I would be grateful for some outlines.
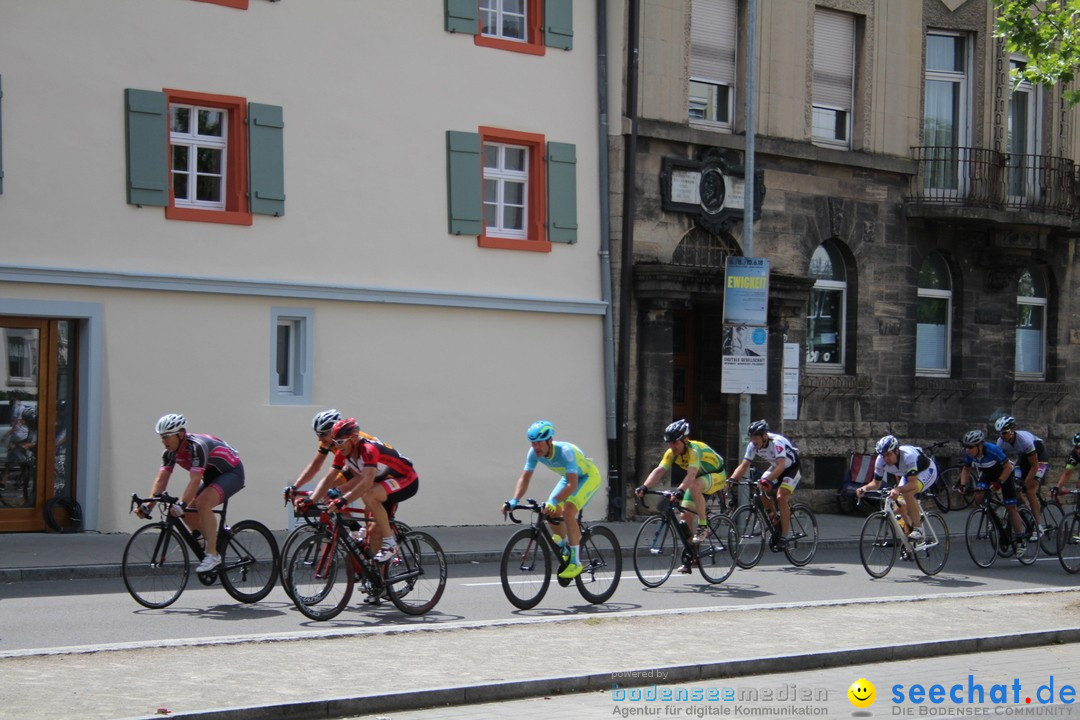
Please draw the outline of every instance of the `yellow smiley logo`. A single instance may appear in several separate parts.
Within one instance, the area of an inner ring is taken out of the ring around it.
[[[860,678],[853,683],[848,689],[848,697],[853,706],[860,708],[866,708],[873,704],[876,698],[876,689],[874,685],[864,678]]]

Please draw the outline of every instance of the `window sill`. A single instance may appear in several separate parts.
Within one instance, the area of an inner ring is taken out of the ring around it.
[[[481,235],[478,238],[478,247],[484,248],[503,249],[538,252],[551,252],[551,243],[547,241],[542,241],[523,239],[500,238]]]
[[[250,226],[253,224],[251,213],[232,211],[217,211],[188,208],[180,208],[173,206],[166,206],[165,211],[166,219]]]
[[[525,54],[540,56],[546,55],[546,46],[542,44],[538,44],[508,40],[505,39],[478,34],[474,36],[475,44],[478,46],[510,51]]]

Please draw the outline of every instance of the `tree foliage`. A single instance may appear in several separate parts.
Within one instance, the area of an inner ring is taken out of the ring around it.
[[[1071,106],[1080,103],[1080,90],[1070,87],[1076,76],[1080,62],[1080,0],[997,0],[998,14],[995,24],[995,35],[1004,38],[1009,51],[1024,55],[1027,59],[1026,67],[1014,72],[1013,79],[1016,84],[1025,79],[1034,84],[1049,86],[1060,84],[1065,88],[1064,97]]]

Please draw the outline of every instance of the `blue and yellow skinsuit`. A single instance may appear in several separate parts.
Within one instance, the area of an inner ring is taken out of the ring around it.
[[[539,457],[532,448],[528,451],[524,468],[526,472],[534,471],[538,463],[543,464],[562,477],[549,496],[549,502],[557,504],[556,496],[567,486],[566,474],[575,473],[578,479],[577,489],[565,501],[573,504],[579,511],[583,509],[601,485],[601,474],[593,461],[585,456],[579,448],[571,443],[560,441],[552,441],[552,454],[548,457]]]

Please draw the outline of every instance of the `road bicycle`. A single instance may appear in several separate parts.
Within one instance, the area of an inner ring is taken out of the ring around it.
[[[707,513],[707,526],[700,543],[694,543],[691,528],[682,520],[680,502],[682,492],[656,491],[645,489],[644,495],[657,495],[664,498],[659,514],[647,518],[639,528],[634,544],[633,565],[638,578],[648,588],[658,587],[668,580],[679,560],[688,574],[696,564],[705,581],[715,584],[721,583],[731,575],[736,565],[738,536],[731,518],[726,515]]]
[[[184,590],[191,572],[190,554],[199,562],[206,556],[202,537],[192,533],[179,516],[184,512],[198,512],[192,508],[184,508],[178,498],[163,493],[150,498],[141,498],[133,493],[129,513],[140,507],[144,514],[150,515],[148,503],[155,503],[161,519],[137,530],[130,538],[123,553],[122,574],[126,588],[135,600],[145,607],[157,609],[167,607],[176,601]],[[275,585],[280,567],[280,557],[277,544],[270,530],[256,520],[244,520],[230,526],[226,520],[228,499],[214,513],[219,515],[217,550],[222,557],[222,564],[210,571],[195,574],[204,585],[212,585],[219,577],[226,591],[236,600],[245,603],[254,603],[266,597]]]
[[[867,517],[861,530],[859,542],[860,558],[864,568],[871,577],[880,578],[889,573],[899,557],[904,560],[913,560],[926,575],[935,575],[943,568],[947,561],[950,549],[950,540],[947,527],[942,516],[936,511],[923,511],[921,507],[923,541],[911,541],[905,524],[901,525],[901,517],[898,513],[899,503],[892,497],[888,489],[865,492],[864,498],[881,502],[882,509]]]
[[[809,563],[815,555],[818,542],[818,523],[812,510],[806,504],[791,502],[790,507],[790,529],[795,537],[783,540],[778,507],[774,519],[763,505],[761,485],[753,479],[745,483],[749,486],[750,500],[736,510],[732,518],[738,534],[736,562],[740,568],[747,569],[755,567],[761,560],[766,544],[772,552],[783,552],[793,565],[801,567]]]
[[[965,524],[965,542],[970,556],[979,567],[988,568],[994,563],[997,557],[1016,557],[1021,564],[1030,565],[1037,560],[1041,543],[1026,540],[1036,531],[1037,527],[1034,516],[1026,506],[1016,505],[1022,523],[1021,540],[1017,541],[1004,502],[997,494],[1000,489],[1000,482],[976,484],[975,493],[982,493],[982,498],[971,511]]]
[[[394,555],[386,562],[377,562],[367,542],[353,537],[351,533],[361,525],[343,512],[332,512],[321,506],[316,513],[304,513],[302,517],[315,531],[296,541],[285,562],[287,591],[299,611],[312,620],[328,620],[340,614],[349,603],[357,583],[365,594],[367,604],[377,605],[387,597],[399,611],[409,615],[422,615],[434,608],[444,593],[447,577],[447,562],[440,544],[428,533],[412,530],[406,532],[401,524],[390,522],[398,545]]]
[[[282,543],[280,557],[286,562],[300,542],[322,531],[323,527],[319,524],[304,522],[304,516],[318,517],[322,506],[313,506],[304,511],[300,510],[293,506],[293,517],[300,521],[289,533]],[[347,507],[342,510],[346,518],[350,533],[356,538],[358,532],[367,533],[366,524],[371,521],[370,513],[363,509]],[[290,504],[296,498],[305,498],[310,496],[310,491],[288,487],[285,497],[286,504]],[[281,572],[281,584],[287,595],[294,600],[291,586],[288,581],[286,572]],[[391,522],[397,526],[399,534],[406,534],[412,531],[412,527],[391,517]]]
[[[1029,541],[1037,537],[1042,552],[1051,556],[1058,556],[1060,530],[1064,525],[1065,513],[1055,494],[1049,500],[1045,500],[1041,481],[1036,494],[1044,529],[1040,529],[1037,534],[1029,535]],[[1023,479],[1018,466],[1014,472],[1014,483],[1016,484],[1018,500],[1030,509],[1030,504],[1026,493],[1023,489]]]
[[[508,504],[504,505],[504,512],[511,521],[517,524],[523,523],[513,515],[516,510],[527,510],[535,516],[530,525],[515,532],[506,543],[500,560],[500,578],[505,595],[515,607],[525,610],[535,607],[543,598],[550,584],[553,567],[552,558],[559,558],[554,572],[561,572],[568,564],[568,556],[561,545],[552,540],[551,526],[562,524],[561,518],[550,518],[544,514],[544,506],[529,498],[518,504],[517,508],[511,509]],[[604,525],[589,525],[579,515],[578,521],[581,531],[578,560],[584,567],[583,572],[574,579],[557,578],[559,585],[565,587],[574,582],[583,598],[593,604],[605,603],[614,593],[620,580],[622,567],[622,552],[615,534]]]
[[[1076,505],[1071,513],[1065,517],[1060,526],[1061,530],[1058,534],[1058,559],[1064,569],[1071,574],[1075,574],[1080,571],[1080,505]],[[1080,490],[1059,490],[1055,487],[1052,491],[1052,499],[1056,501],[1058,496],[1063,495],[1080,496]]]

